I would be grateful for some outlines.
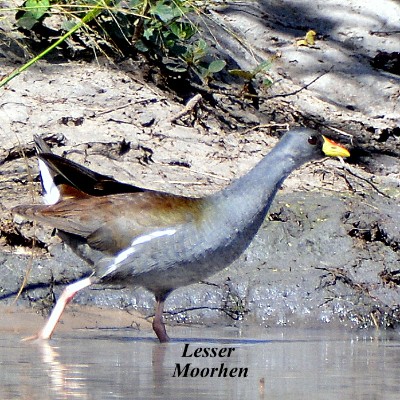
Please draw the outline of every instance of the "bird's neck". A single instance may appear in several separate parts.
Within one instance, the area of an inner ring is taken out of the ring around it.
[[[274,149],[265,157],[252,169],[245,175],[234,181],[226,188],[216,195],[220,202],[226,203],[229,208],[236,207],[240,210],[247,209],[246,215],[255,214],[263,211],[267,212],[272,201],[283,182],[290,173],[299,166],[289,155]]]
[[[221,191],[215,194],[205,198],[202,228],[205,232],[201,239],[205,247],[210,251],[214,250],[219,252],[225,263],[230,263],[245,250],[263,222],[276,193],[283,181],[296,166],[295,163],[282,157],[282,153],[271,152],[250,171]]]

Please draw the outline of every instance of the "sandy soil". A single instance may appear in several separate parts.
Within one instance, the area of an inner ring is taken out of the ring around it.
[[[294,173],[286,182],[271,211],[271,215],[247,253],[231,267],[204,283],[177,290],[167,303],[167,310],[181,312],[166,317],[183,322],[237,324],[241,321],[267,325],[341,321],[345,324],[395,326],[399,316],[399,212],[400,174],[399,108],[400,78],[394,73],[372,67],[377,53],[398,51],[400,6],[398,2],[382,0],[378,8],[374,1],[312,1],[229,2],[212,9],[206,22],[209,41],[216,37],[215,50],[232,67],[252,69],[262,60],[277,55],[270,72],[274,85],[267,90],[255,82],[260,107],[241,97],[242,84],[225,78],[211,88],[199,88],[202,99],[193,112],[173,120],[196,93],[194,88],[181,97],[166,88],[160,71],[140,58],[114,64],[100,58],[92,62],[40,62],[0,90],[0,118],[1,199],[0,252],[3,278],[0,287],[0,300],[7,305],[11,302],[23,281],[27,268],[31,266],[27,289],[17,303],[48,310],[64,284],[88,272],[88,268],[51,235],[51,229],[13,220],[8,209],[18,204],[40,202],[32,134],[42,134],[58,154],[63,154],[95,170],[138,185],[180,193],[200,195],[217,190],[249,169],[276,143],[278,132],[300,124],[317,128],[351,146],[353,156],[346,165],[334,160],[311,164]],[[151,315],[152,297],[142,289],[134,291],[95,288],[77,297],[78,303],[139,310]],[[10,26],[4,20],[0,34],[1,75],[8,73],[27,58],[27,53],[9,36]],[[316,30],[318,34],[315,46],[297,47],[296,38],[303,37],[309,28]],[[37,237],[38,249],[31,260],[32,235]],[[7,325],[6,313],[2,313],[3,330]],[[17,329],[24,330],[25,320]]]
[[[129,312],[121,310],[102,309],[97,307],[72,305],[63,318],[57,329],[57,333],[67,332],[77,329],[131,329],[136,331],[136,334],[152,336],[152,332],[151,321],[146,320],[139,312]],[[43,324],[43,318],[37,313],[32,310],[25,307],[9,306],[0,306],[0,310],[2,317],[0,320],[0,331],[5,332],[12,333],[22,338],[29,337],[39,331]]]

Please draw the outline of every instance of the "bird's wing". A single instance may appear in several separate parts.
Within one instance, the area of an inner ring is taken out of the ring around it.
[[[93,196],[63,200],[54,205],[26,206],[18,206],[12,211],[47,224],[65,232],[74,234],[86,239],[91,248],[111,254],[115,254],[130,246],[139,236],[171,227],[176,227],[186,223],[199,221],[202,210],[203,199],[198,199],[178,196],[157,192],[138,192],[97,197]]]
[[[133,193],[145,191],[145,189],[135,186],[120,182],[111,177],[97,173],[83,166],[65,158],[56,155],[51,153],[42,153],[38,155],[40,162],[40,167],[43,186],[47,194],[49,192],[46,187],[47,183],[50,187],[53,183],[60,192],[60,199],[74,197],[78,197],[77,190],[87,195],[96,196],[101,196],[122,193]],[[51,182],[46,182],[47,178]]]

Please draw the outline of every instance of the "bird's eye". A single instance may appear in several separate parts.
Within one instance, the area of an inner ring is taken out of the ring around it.
[[[308,139],[308,143],[312,145],[316,145],[318,140],[316,136],[310,136]]]

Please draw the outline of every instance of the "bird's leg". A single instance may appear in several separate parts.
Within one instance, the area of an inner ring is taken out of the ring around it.
[[[50,339],[51,336],[66,306],[70,302],[77,292],[91,285],[93,282],[91,278],[87,277],[67,286],[62,293],[55,306],[51,313],[51,314],[45,325],[39,332],[36,336],[30,337],[23,340],[26,340],[40,339],[45,340]]]
[[[166,331],[166,329],[163,320],[163,314],[164,304],[166,297],[167,296],[156,296],[156,301],[155,314],[152,325],[153,329],[157,336],[160,342],[163,343],[168,342],[170,339]]]

